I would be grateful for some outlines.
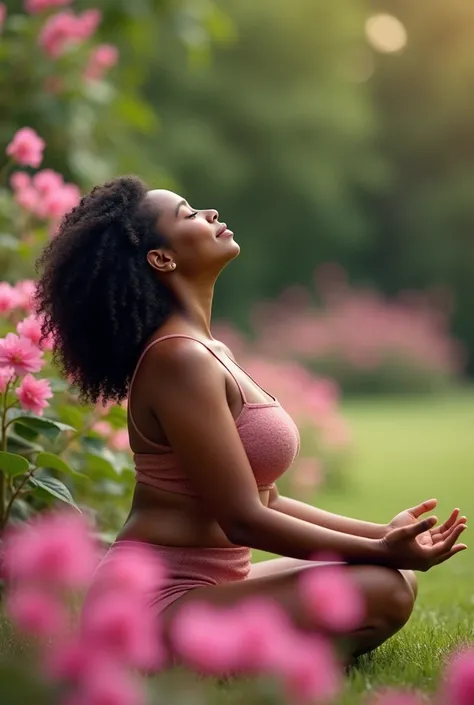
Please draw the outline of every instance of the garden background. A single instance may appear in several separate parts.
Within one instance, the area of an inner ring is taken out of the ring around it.
[[[390,0],[290,0],[134,0],[75,1],[71,8],[84,22],[74,31],[54,19],[68,2],[10,1],[0,4],[0,151],[4,153],[18,129],[32,127],[45,143],[40,169],[8,163],[0,193],[0,284],[1,335],[12,332],[31,311],[30,299],[35,257],[81,192],[119,173],[138,173],[152,186],[176,189],[196,208],[216,207],[242,247],[241,256],[220,276],[215,299],[215,335],[229,343],[239,360],[288,407],[303,431],[302,454],[281,489],[332,511],[386,523],[401,509],[437,496],[441,518],[457,505],[469,516],[474,508],[474,442],[471,435],[474,418],[474,320],[471,309],[474,292],[474,7],[469,0]],[[123,406],[88,408],[78,405],[75,393],[52,365],[46,349],[43,377],[49,379],[53,395],[44,411],[24,404],[3,414],[2,451],[24,458],[20,465],[3,456],[3,518],[16,523],[60,500],[77,505],[96,521],[102,540],[111,541],[128,509],[133,482]],[[345,703],[357,702],[358,694],[381,683],[435,689],[440,662],[454,645],[473,639],[473,563],[469,551],[421,578],[419,603],[409,628],[351,673]],[[207,691],[206,698],[244,700],[249,694],[243,689]],[[31,318],[22,334],[36,335]],[[3,387],[5,406],[15,398]],[[6,634],[2,648],[7,653],[11,645]]]

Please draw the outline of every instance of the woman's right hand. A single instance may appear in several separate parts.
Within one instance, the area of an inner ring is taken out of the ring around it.
[[[464,524],[453,526],[441,541],[431,546],[420,543],[416,538],[421,534],[433,528],[437,522],[436,517],[431,517],[422,521],[390,531],[380,540],[385,564],[398,569],[408,569],[425,572],[434,566],[442,563],[468,547],[464,544],[455,544],[466,527]]]

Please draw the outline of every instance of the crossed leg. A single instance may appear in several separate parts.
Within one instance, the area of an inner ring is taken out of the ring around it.
[[[310,562],[288,558],[276,558],[253,565],[247,580],[197,588],[189,592],[167,608],[163,614],[165,633],[181,606],[197,601],[205,601],[217,606],[231,606],[248,597],[267,596],[280,605],[284,611],[298,628],[309,632],[318,630],[318,626],[301,604],[297,584],[302,571],[307,570],[324,570],[327,564]],[[346,652],[349,660],[373,650],[392,636],[404,626],[412,613],[417,593],[417,585],[415,575],[410,571],[400,571],[384,567],[368,565],[345,566],[355,583],[365,598],[366,606],[366,617],[360,628],[345,636]]]

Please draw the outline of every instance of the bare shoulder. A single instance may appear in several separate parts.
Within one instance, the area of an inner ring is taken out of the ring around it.
[[[205,390],[209,392],[212,389],[221,393],[225,388],[225,371],[204,344],[194,339],[176,337],[160,341],[152,346],[143,360],[144,373],[155,398],[175,392],[184,392],[188,398],[193,391],[201,393]]]

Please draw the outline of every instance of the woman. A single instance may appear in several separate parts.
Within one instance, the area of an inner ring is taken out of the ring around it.
[[[349,636],[352,657],[375,648],[403,626],[411,614],[416,595],[416,582],[412,570],[427,570],[466,548],[456,542],[466,526],[457,509],[443,525],[434,529],[435,519],[418,519],[437,505],[434,499],[400,514],[387,526],[337,516],[279,495],[274,482],[289,468],[299,449],[297,427],[272,395],[261,388],[236,362],[229,350],[211,336],[211,311],[215,281],[223,268],[239,254],[239,246],[216,210],[195,210],[179,196],[166,190],[150,190],[136,177],[122,177],[94,189],[66,218],[39,261],[44,269],[38,288],[38,308],[45,317],[45,333],[53,332],[57,360],[88,401],[128,399],[129,438],[136,465],[137,481],[131,511],[110,553],[136,541],[152,544],[169,566],[168,584],[155,595],[155,605],[167,629],[180,607],[198,599],[230,606],[249,596],[267,595],[280,604],[295,623],[308,630],[318,628],[297,600],[297,582],[302,570],[325,570],[311,559],[320,552],[339,555],[365,598],[368,607],[364,625]],[[251,566],[249,547],[283,556]]]

